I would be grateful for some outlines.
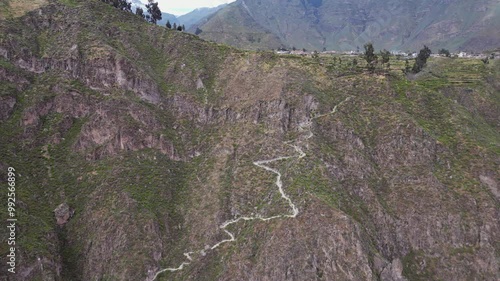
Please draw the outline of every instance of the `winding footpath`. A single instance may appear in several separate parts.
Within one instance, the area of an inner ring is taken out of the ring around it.
[[[271,168],[268,164],[278,161],[286,160],[294,158],[300,159],[304,158],[306,154],[299,145],[303,142],[313,137],[312,128],[313,120],[336,113],[339,106],[351,99],[350,95],[343,101],[336,105],[331,112],[324,114],[317,115],[312,117],[306,122],[299,125],[299,132],[308,132],[308,135],[302,138],[299,136],[297,140],[289,142],[285,142],[285,144],[291,146],[296,151],[297,155],[287,156],[283,156],[267,160],[262,160],[253,162],[254,165],[267,171],[276,174],[276,180],[275,184],[278,188],[281,198],[287,202],[290,208],[290,213],[277,215],[268,217],[263,217],[259,214],[252,216],[247,216],[239,217],[235,219],[226,221],[218,227],[227,234],[229,238],[220,241],[212,246],[208,246],[201,250],[188,252],[184,253],[186,260],[177,267],[170,267],[157,271],[153,278],[147,281],[154,281],[160,274],[168,271],[173,272],[183,270],[186,266],[190,265],[193,260],[192,255],[197,254],[205,256],[208,251],[214,250],[225,243],[236,241],[235,235],[226,228],[241,221],[250,221],[254,220],[267,221],[280,218],[296,218],[300,211],[283,189],[283,183],[281,179],[282,175],[277,169]],[[294,142],[297,144],[290,144]]]

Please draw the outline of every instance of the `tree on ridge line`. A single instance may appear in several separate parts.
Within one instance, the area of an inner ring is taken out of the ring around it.
[[[148,4],[146,4],[146,7],[149,14],[149,16],[146,16],[146,17],[150,23],[156,24],[157,22],[158,21],[162,19],[162,14],[160,9],[158,6],[158,2],[154,2],[154,0],[148,0]]]

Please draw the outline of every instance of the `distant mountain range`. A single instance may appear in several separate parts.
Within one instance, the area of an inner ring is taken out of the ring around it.
[[[208,7],[198,8],[184,15],[177,17],[178,24],[184,24],[186,28],[189,28],[195,24],[205,19],[218,11],[228,5],[226,4],[222,4],[216,7]]]
[[[180,24],[186,26],[186,30],[196,23],[205,18],[213,14],[227,5],[228,4],[222,4],[216,7],[206,7],[198,8],[186,14],[179,16],[173,14],[162,12],[162,20],[158,22],[158,25],[165,25],[169,20],[171,24],[177,23],[175,24],[179,25]],[[137,7],[141,7],[146,11],[145,5],[139,0],[131,0],[134,12]]]
[[[385,48],[392,50],[418,50],[424,43],[434,48],[447,48],[454,51],[459,50],[479,51],[500,46],[500,2],[496,0],[479,0],[475,1],[465,0],[390,0],[386,1],[372,0],[238,0],[222,9],[195,27],[202,31],[199,35],[203,38],[248,49],[267,49],[282,46],[320,50],[325,49],[348,50],[362,49],[366,42],[372,41],[377,49]]]

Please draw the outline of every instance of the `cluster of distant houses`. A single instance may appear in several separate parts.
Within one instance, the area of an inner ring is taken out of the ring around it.
[[[494,59],[499,57],[500,53],[499,52],[495,52],[490,55],[480,54],[474,54],[463,52],[458,52],[460,53],[452,54],[451,53],[452,58],[454,56],[461,58],[466,58],[479,59],[483,59],[487,57],[491,58],[489,59]]]
[[[356,56],[362,55],[363,53],[355,51],[334,51],[334,50],[318,52],[314,51],[298,50],[293,50],[279,49],[274,52],[281,55],[294,55],[307,56],[311,55],[315,53],[327,55],[329,54],[332,55],[337,54],[341,55]],[[500,52],[495,52],[490,55],[481,54],[477,54],[462,52],[452,53],[449,55],[452,57],[464,58],[479,59],[483,59],[487,57],[491,59],[500,58]],[[409,53],[398,51],[391,51],[391,54],[395,56],[399,56],[404,59],[413,59],[417,57],[419,53]],[[431,54],[431,57],[443,57],[446,55],[438,54]]]

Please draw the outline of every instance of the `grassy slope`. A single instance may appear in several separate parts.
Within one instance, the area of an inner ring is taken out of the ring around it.
[[[48,3],[48,0],[0,0],[0,19],[3,19],[21,16],[28,12],[36,9]]]

